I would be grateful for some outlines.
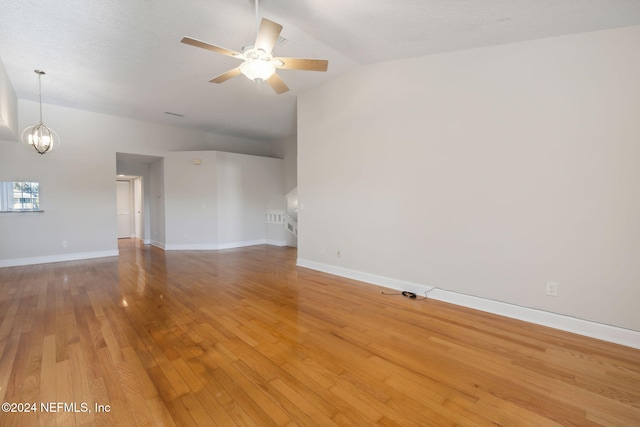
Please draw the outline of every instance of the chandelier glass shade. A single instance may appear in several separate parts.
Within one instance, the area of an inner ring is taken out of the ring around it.
[[[39,124],[28,127],[22,132],[22,141],[27,144],[32,146],[38,153],[43,154],[49,152],[58,147],[60,143],[60,139],[57,133],[43,124],[42,117],[42,101],[41,76],[45,74],[45,72],[40,70],[33,70],[38,75],[39,85],[39,95],[40,119]]]
[[[268,79],[275,73],[276,69],[275,65],[270,61],[262,59],[251,59],[246,61],[240,65],[240,70],[245,76],[251,80],[258,82],[266,81]]]

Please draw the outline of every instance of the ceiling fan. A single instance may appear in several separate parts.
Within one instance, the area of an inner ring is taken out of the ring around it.
[[[243,74],[248,78],[258,83],[266,82],[278,95],[289,90],[286,84],[276,73],[276,69],[304,70],[313,71],[326,71],[328,67],[328,60],[279,57],[272,56],[272,51],[282,30],[283,26],[263,17],[257,27],[257,35],[254,45],[243,48],[241,53],[185,36],[180,42],[243,60],[241,65],[213,78],[209,82],[216,83],[222,83],[233,77]],[[256,22],[258,18],[258,1],[256,0]]]

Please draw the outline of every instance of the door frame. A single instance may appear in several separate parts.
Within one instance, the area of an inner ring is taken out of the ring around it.
[[[130,195],[131,217],[130,238],[143,239],[144,221],[144,194],[143,178],[142,176],[118,175],[115,181],[125,181],[129,183]],[[116,229],[116,237],[119,238],[118,234]]]

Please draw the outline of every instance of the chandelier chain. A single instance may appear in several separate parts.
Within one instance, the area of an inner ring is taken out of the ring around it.
[[[38,73],[39,85],[39,108],[40,118],[40,122],[41,126],[43,124],[42,113],[42,94],[41,77],[43,73],[42,71],[36,70],[37,75]]]

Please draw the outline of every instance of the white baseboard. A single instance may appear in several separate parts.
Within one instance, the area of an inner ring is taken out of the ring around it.
[[[266,239],[261,239],[259,240],[248,241],[234,242],[224,243],[218,244],[218,249],[222,250],[225,249],[230,249],[244,247],[260,245],[266,244]]]
[[[553,328],[634,348],[640,349],[640,331],[623,328],[536,309],[435,288],[420,284],[395,279],[298,258],[297,265],[303,267],[347,278],[402,291],[409,291],[423,296],[427,291],[429,298],[491,313]]]
[[[7,267],[30,265],[79,260],[115,256],[119,255],[118,249],[109,251],[101,251],[55,255],[35,257],[8,259],[0,260],[0,268]],[[278,246],[286,246],[286,241],[264,240],[259,240],[219,244],[167,244],[157,241],[152,240],[150,241],[145,241],[144,244],[150,244],[165,250],[218,250],[252,246],[266,244]]]
[[[165,249],[165,245],[164,243],[159,241],[151,240],[150,243],[150,245],[157,247],[164,250]]]
[[[10,259],[0,260],[0,267],[6,267],[30,265],[50,263],[70,261],[105,257],[118,256],[119,254],[118,250],[109,250],[107,251],[100,251],[77,253],[52,255],[48,256],[33,257]]]
[[[179,251],[190,250],[217,250],[219,249],[217,244],[179,244],[167,243],[163,245],[163,249],[167,251],[171,251],[175,250]]]
[[[161,244],[158,242],[152,242],[152,245],[160,247],[168,251],[175,250],[220,250],[237,248],[260,245],[266,244],[278,246],[286,246],[286,241],[269,240],[265,239],[256,240],[224,243],[216,244]]]

